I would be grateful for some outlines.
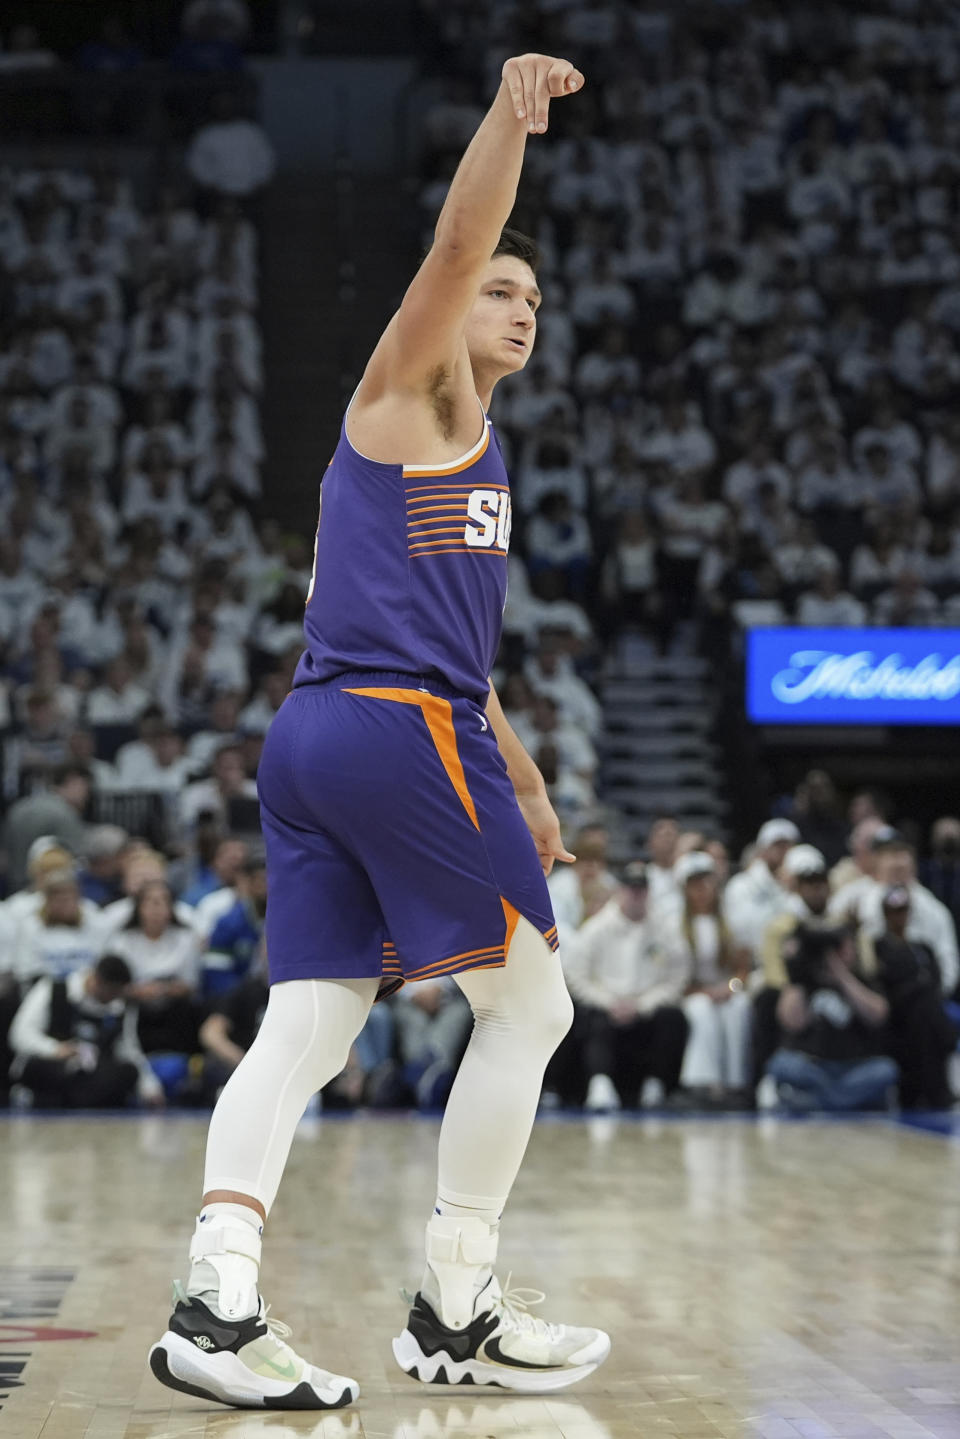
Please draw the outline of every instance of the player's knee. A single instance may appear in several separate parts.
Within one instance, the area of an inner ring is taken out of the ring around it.
[[[548,1058],[553,1054],[569,1031],[573,1023],[574,1011],[573,1002],[560,975],[557,982],[543,990],[534,1009],[525,1013],[522,1021],[527,1044]]]
[[[574,1017],[574,1004],[565,984],[560,984],[552,994],[544,1021],[547,1029],[551,1053],[557,1048],[568,1033],[572,1025]]]

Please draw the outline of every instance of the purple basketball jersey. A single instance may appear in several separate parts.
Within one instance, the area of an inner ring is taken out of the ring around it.
[[[483,704],[500,639],[506,591],[511,512],[509,482],[495,432],[480,405],[483,433],[469,453],[446,465],[419,466],[381,463],[362,456],[347,439],[345,418],[337,447],[323,480],[314,572],[305,612],[306,650],[295,673],[295,687],[362,670],[398,672],[416,677],[439,676],[456,691]]]

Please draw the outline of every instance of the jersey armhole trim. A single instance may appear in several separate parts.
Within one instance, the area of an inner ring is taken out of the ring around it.
[[[365,455],[354,446],[347,433],[347,419],[360,387],[358,384],[344,413],[343,424],[343,434],[349,447],[354,454],[368,463],[380,465],[390,468],[401,468],[404,475],[427,475],[448,473],[455,469],[465,467],[476,458],[489,441],[490,423],[479,396],[476,397],[483,417],[483,428],[480,438],[470,450],[454,460],[442,464],[406,465],[398,461],[390,462],[380,461]]]

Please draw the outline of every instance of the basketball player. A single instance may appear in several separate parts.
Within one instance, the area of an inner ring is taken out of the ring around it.
[[[511,495],[498,441],[486,414],[497,381],[524,368],[534,344],[538,300],[533,242],[503,228],[514,204],[527,135],[546,131],[549,101],[581,90],[585,79],[568,61],[530,54],[506,62],[500,91],[461,162],[436,227],[434,244],[374,352],[350,407],[323,487],[315,566],[305,617],[307,651],[267,738],[258,775],[270,887],[266,932],[272,988],[260,1034],[222,1092],[209,1132],[201,1213],[190,1249],[191,1275],[150,1361],[155,1376],[174,1389],[237,1406],[334,1409],[357,1397],[357,1383],[306,1363],[284,1340],[287,1328],[268,1320],[258,1287],[262,1232],[307,1098],[339,1072],[374,1000],[406,982],[452,974],[473,1008],[475,1029],[449,1099],[440,1137],[438,1195],[427,1229],[425,1277],[393,1352],[404,1371],[424,1382],[493,1384],[531,1392],[559,1389],[590,1374],[610,1351],[605,1333],[536,1320],[494,1277],[499,1220],[527,1145],[547,1060],[569,1027],[573,1010],[562,977],[545,875],[566,853],[540,774],[507,723],[488,677],[497,652],[506,585]]]

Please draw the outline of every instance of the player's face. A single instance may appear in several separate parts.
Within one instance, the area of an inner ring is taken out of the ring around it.
[[[488,265],[466,328],[466,337],[471,360],[475,371],[482,369],[494,379],[521,371],[529,359],[536,336],[536,311],[540,301],[540,293],[530,266],[516,257],[500,255],[494,258]]]

